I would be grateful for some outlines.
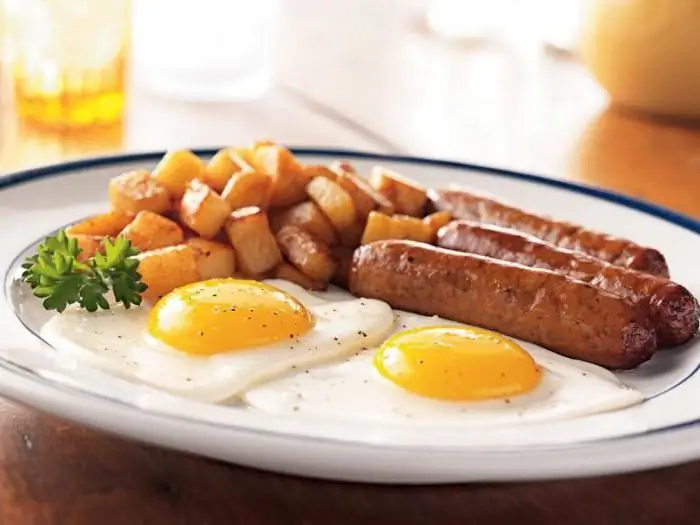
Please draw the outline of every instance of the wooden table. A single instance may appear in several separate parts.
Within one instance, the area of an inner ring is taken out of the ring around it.
[[[700,219],[700,130],[644,120],[606,108],[606,97],[574,59],[499,45],[470,48],[450,46],[426,37],[415,25],[415,2],[365,0],[345,3],[311,0],[290,0],[284,4],[276,88],[264,99],[251,104],[190,104],[167,101],[133,90],[125,125],[93,134],[49,135],[16,121],[6,91],[0,91],[0,172],[77,157],[120,151],[238,143],[269,136],[289,143],[337,146],[451,158],[524,170],[598,185],[644,198]],[[640,474],[562,482],[415,488],[377,487],[310,481],[252,471],[128,442],[70,424],[11,403],[1,403],[0,416],[0,524],[266,524],[449,523],[502,525],[531,522],[541,524],[697,524],[700,520],[697,488],[700,483],[700,463]]]

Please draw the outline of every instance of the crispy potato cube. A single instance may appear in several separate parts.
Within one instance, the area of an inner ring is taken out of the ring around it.
[[[272,217],[271,222],[273,231],[276,232],[286,225],[292,225],[300,227],[313,235],[323,242],[329,245],[334,245],[337,241],[335,232],[330,222],[317,206],[312,201],[306,201],[290,208]]]
[[[264,274],[275,267],[282,259],[281,253],[274,236],[271,231],[266,213],[257,207],[248,207],[236,210],[231,213],[225,224],[225,230],[231,244],[236,252],[239,269],[245,274],[252,277]]]
[[[310,182],[307,187],[307,192],[309,196],[324,213],[339,232],[350,227],[356,221],[357,215],[353,201],[350,195],[341,187],[335,182],[323,177],[317,177]]]
[[[335,271],[336,265],[329,247],[305,230],[296,226],[289,225],[284,227],[277,233],[276,238],[282,252],[290,263],[309,277],[317,281],[329,282]]]
[[[89,217],[77,223],[70,226],[65,230],[68,235],[108,236],[113,237],[117,236],[134,217],[134,215],[115,210]]]
[[[182,243],[184,239],[183,231],[177,223],[161,215],[148,211],[143,211],[138,213],[135,217],[123,230],[121,234],[124,238],[130,241],[134,247],[141,251],[151,250]]]
[[[231,159],[239,165],[241,169],[252,169],[254,162],[254,148],[240,147],[232,147],[227,149],[231,158]]]
[[[334,181],[337,176],[336,172],[325,166],[321,165],[305,165],[304,169],[308,177],[309,181],[317,177],[324,177]]]
[[[351,197],[355,206],[358,220],[362,223],[366,222],[367,217],[371,211],[377,211],[391,216],[394,212],[394,207],[390,200],[369,185],[367,182],[357,175],[351,172],[343,171],[338,174],[336,181]]]
[[[220,230],[227,219],[231,210],[227,202],[206,184],[196,179],[191,181],[181,201],[180,208],[180,217],[183,223],[204,238],[213,238]]]
[[[274,277],[297,284],[309,290],[323,290],[327,289],[327,283],[315,280],[311,278],[290,264],[282,262],[275,268]]]
[[[178,199],[182,197],[188,187],[191,180],[203,178],[206,167],[203,160],[189,150],[168,151],[163,157],[154,170],[153,175],[158,183],[165,188],[174,197]]]
[[[370,185],[390,200],[394,205],[396,213],[414,216],[422,216],[424,207],[427,200],[427,190],[420,185],[402,176],[397,173],[382,167],[378,166],[372,170],[370,177]]]
[[[230,178],[243,168],[236,162],[232,158],[228,150],[222,149],[217,152],[210,160],[200,178],[213,189],[219,193],[223,191]]]
[[[309,178],[302,165],[298,162],[290,151],[282,146],[265,145],[256,148],[254,152],[253,167],[256,171],[269,175],[273,181],[270,199],[270,206],[289,206],[300,203],[306,199],[306,188]]]
[[[196,251],[197,261],[197,267],[202,280],[231,277],[235,274],[235,253],[231,245],[196,237],[187,240],[186,244],[191,247]]]
[[[201,277],[198,270],[196,250],[187,245],[177,245],[141,253],[135,257],[140,260],[138,271],[142,277],[142,281],[149,287],[143,294],[144,299],[154,301],[181,286],[200,281]]]
[[[267,174],[246,170],[241,170],[230,178],[222,194],[223,199],[226,200],[232,210],[252,206],[256,206],[262,209],[267,207],[272,187],[272,179]]]
[[[431,242],[434,243],[437,241],[437,236],[438,232],[441,228],[449,223],[452,219],[452,215],[447,211],[438,211],[440,212],[435,212],[423,218],[422,221],[430,227],[432,234],[432,238]]]
[[[171,200],[168,191],[153,178],[150,173],[144,170],[138,170],[125,173],[110,180],[108,188],[109,199],[113,210],[130,215],[134,215],[141,211],[147,210],[156,213],[163,213],[171,209]]]
[[[332,248],[332,252],[334,259],[336,262],[336,269],[332,278],[331,282],[337,286],[344,288],[348,287],[349,276],[352,265],[352,260],[355,249],[347,246],[339,245]]]
[[[67,236],[76,240],[78,248],[81,250],[77,258],[81,263],[86,261],[97,253],[102,251],[103,246],[104,236],[81,234],[75,234],[67,233]]]
[[[420,219],[405,215],[398,215],[388,216],[378,212],[371,212],[368,219],[362,238],[361,243],[366,244],[377,240],[396,239],[410,240],[427,243],[431,243],[433,233],[431,227]]]

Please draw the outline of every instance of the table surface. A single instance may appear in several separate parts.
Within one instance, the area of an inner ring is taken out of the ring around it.
[[[243,143],[267,136],[290,144],[332,146],[448,158],[527,171],[601,186],[646,199],[700,219],[700,129],[644,119],[607,107],[606,96],[574,58],[498,43],[468,47],[438,41],[424,34],[416,20],[418,2],[290,0],[284,3],[278,47],[275,88],[261,100],[247,104],[194,104],[163,100],[134,88],[124,125],[88,134],[48,134],[17,121],[7,94],[7,74],[0,77],[0,173],[82,156],[117,152]],[[700,462],[642,474],[559,482],[403,488],[336,484],[273,475],[213,462],[110,437],[4,401],[0,406],[0,524],[189,523],[301,524],[340,523],[489,523],[493,525],[530,521],[542,524],[696,524],[700,519],[696,490],[700,479]]]

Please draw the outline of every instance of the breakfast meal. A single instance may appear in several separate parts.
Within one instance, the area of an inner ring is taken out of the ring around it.
[[[636,368],[652,358],[658,349],[684,345],[697,334],[700,309],[691,291],[669,279],[668,264],[660,251],[523,210],[467,188],[428,188],[384,166],[375,166],[366,177],[342,159],[328,165],[304,163],[284,146],[263,140],[249,146],[224,148],[207,161],[189,150],[168,151],[152,170],[132,170],[113,177],[105,189],[111,208],[70,225],[47,237],[22,266],[22,280],[53,316],[41,328],[41,337],[57,350],[77,356],[112,373],[175,394],[210,403],[238,402],[269,413],[372,420],[459,421],[482,424],[551,420],[613,410],[639,403],[645,396],[624,384],[613,371]]]

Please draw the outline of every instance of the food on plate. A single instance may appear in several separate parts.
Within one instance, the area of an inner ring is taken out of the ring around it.
[[[234,276],[236,265],[235,253],[233,249],[230,245],[220,242],[195,237],[187,240],[186,244],[195,250],[195,262],[199,276],[199,280],[207,280],[217,278],[230,277]]]
[[[306,201],[276,214],[271,218],[271,222],[273,231],[277,232],[285,226],[296,226],[303,229],[328,245],[331,246],[337,243],[336,233],[332,224],[316,204],[310,201]]]
[[[132,246],[140,251],[151,250],[173,245],[181,244],[184,240],[184,234],[182,228],[174,221],[156,213],[149,211],[140,211],[118,234],[130,242]]]
[[[287,225],[280,229],[276,235],[279,246],[286,259],[299,270],[312,279],[326,283],[330,281],[336,269],[336,264],[329,247],[304,229],[291,225]]]
[[[272,186],[272,178],[266,174],[257,172],[250,169],[245,169],[233,175],[226,184],[221,197],[226,201],[232,210],[252,206],[256,206],[262,209],[267,209]]]
[[[439,231],[438,246],[498,259],[526,266],[556,271],[577,280],[586,282],[625,298],[644,305],[650,309],[660,347],[679,345],[691,339],[697,332],[700,312],[695,298],[686,288],[667,279],[649,274],[615,266],[586,255],[559,248],[533,237],[516,231],[470,221],[454,221]]]
[[[393,327],[394,317],[390,308],[380,301],[361,299],[328,302],[290,283],[274,281],[264,282],[230,279],[215,279],[181,287],[164,296],[153,306],[147,304],[127,311],[117,304],[111,311],[92,313],[72,308],[53,318],[42,328],[41,335],[54,347],[86,360],[111,372],[180,395],[207,402],[221,402],[234,398],[250,387],[290,371],[299,370],[347,356],[381,343]]]
[[[281,261],[282,257],[274,235],[271,231],[266,213],[257,207],[245,207],[231,213],[225,224],[225,229],[227,236],[237,255],[237,261],[242,272],[246,275],[252,277],[262,275],[271,270]]]
[[[271,177],[272,181],[272,189],[270,200],[270,206],[290,206],[306,200],[306,188],[309,178],[304,168],[287,148],[278,145],[264,144],[256,147],[253,152],[252,159],[254,169]]]
[[[134,214],[127,213],[117,210],[112,210],[107,212],[92,216],[82,220],[66,228],[65,231],[68,235],[82,235],[115,237],[133,220]]]
[[[279,283],[335,295],[334,285],[415,313],[396,311],[395,316],[438,315],[446,321],[473,324],[540,345],[559,354],[614,369],[633,368],[649,359],[658,346],[678,345],[697,334],[699,309],[695,298],[682,286],[638,270],[667,275],[664,257],[658,251],[584,229],[579,226],[541,217],[462,189],[430,190],[383,166],[374,166],[368,178],[346,161],[329,164],[306,163],[287,148],[268,140],[219,150],[208,162],[188,150],[167,152],[154,171],[136,170],[112,178],[108,190],[111,210],[77,222],[40,244],[36,255],[25,262],[23,277],[48,310],[87,310],[86,316],[99,309],[114,309],[120,319],[134,305],[146,311],[184,287],[235,277],[255,281],[273,278]]]
[[[209,186],[199,180],[195,179],[189,183],[180,203],[179,214],[183,223],[203,237],[212,238],[221,230],[231,211],[229,204]]]
[[[233,175],[243,169],[239,162],[235,161],[228,149],[220,150],[210,159],[201,175],[201,180],[218,193],[222,192]]]
[[[411,240],[419,242],[430,243],[435,234],[429,224],[418,218],[407,215],[397,215],[389,216],[382,213],[373,211],[369,215],[365,229],[361,240],[361,244],[366,244],[380,240],[396,239]]]
[[[204,162],[199,156],[188,150],[177,150],[167,152],[153,171],[153,176],[160,186],[164,187],[173,197],[177,199],[181,198],[187,189],[191,181],[202,178],[206,168]]]
[[[393,205],[396,213],[419,217],[423,216],[424,208],[427,201],[427,190],[422,186],[391,170],[378,166],[372,170],[369,181],[371,186],[388,199]]]
[[[394,308],[429,315],[434,315],[490,329],[537,344],[566,356],[617,369],[633,368],[651,358],[656,348],[655,332],[647,310],[641,306],[590,285],[548,270],[534,269],[490,258],[443,249],[420,243],[393,240],[376,242],[362,246],[355,251],[349,286],[354,295],[383,300]]]
[[[532,235],[559,247],[584,253],[615,265],[645,272],[664,277],[669,277],[669,271],[664,257],[657,249],[641,246],[631,241],[600,233],[569,222],[559,221],[522,210],[488,195],[461,188],[454,187],[445,189],[431,190],[430,195],[432,204],[437,211],[448,211],[457,219],[465,219],[515,229]]]
[[[357,218],[355,207],[351,196],[339,185],[335,182],[325,177],[318,177],[311,180],[306,188],[309,197],[323,212],[334,226],[339,233],[350,227],[356,222]]]
[[[143,170],[135,170],[120,175],[110,180],[108,190],[110,202],[113,210],[129,215],[134,215],[141,211],[151,211],[155,213],[163,214],[171,209],[171,197],[167,190],[155,180],[150,172]]]
[[[349,273],[351,268],[352,260],[354,252],[354,248],[342,245],[338,245],[331,248],[332,253],[334,260],[336,263],[336,269],[331,280],[332,283],[344,289],[348,288]]]
[[[290,264],[283,262],[274,269],[274,277],[278,279],[296,284],[308,290],[317,290],[319,291],[327,289],[327,282],[312,279],[308,276]]]
[[[608,370],[564,357],[531,345],[525,347],[499,334],[438,318],[396,311],[395,329],[381,344],[347,358],[296,372],[253,386],[242,395],[246,405],[280,416],[308,417],[369,423],[388,423],[481,426],[553,421],[621,409],[642,402],[642,393],[625,386]]]
[[[42,306],[47,310],[62,312],[69,306],[76,305],[90,312],[94,312],[100,308],[108,310],[109,304],[105,296],[108,292],[112,292],[115,301],[122,304],[126,308],[141,304],[141,293],[147,288],[141,281],[141,276],[137,270],[139,264],[135,257],[138,253],[127,240],[118,237],[114,241],[105,237],[101,246],[103,253],[96,253],[85,261],[79,260],[80,250],[77,239],[68,236],[63,229],[55,235],[49,236],[37,247],[35,254],[27,258],[22,265],[22,280],[29,285],[35,296],[42,299]]]
[[[376,211],[389,215],[394,213],[393,204],[383,195],[376,190],[365,180],[354,172],[344,170],[338,172],[335,180],[340,187],[346,191],[353,201],[357,215],[357,219],[360,223],[364,223],[371,212]]]
[[[196,282],[202,279],[197,263],[203,261],[200,257],[197,250],[191,246],[183,244],[140,253],[134,257],[138,263],[138,272],[140,276],[140,282],[146,287],[142,294],[144,298],[150,301],[155,301],[178,287]]]

